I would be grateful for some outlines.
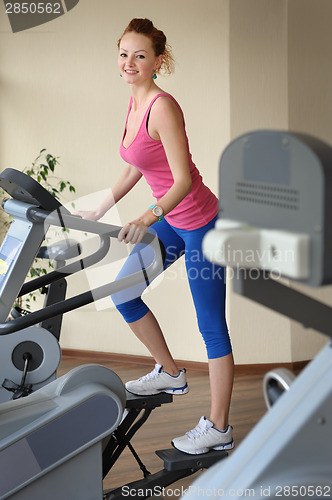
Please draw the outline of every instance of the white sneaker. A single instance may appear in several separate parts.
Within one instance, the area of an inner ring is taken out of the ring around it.
[[[228,450],[234,448],[234,443],[232,435],[232,427],[228,426],[225,431],[221,431],[213,427],[213,423],[203,416],[202,416],[197,426],[183,436],[173,439],[172,443],[174,447],[183,452],[190,454],[199,454],[206,453],[212,449],[215,450]]]
[[[130,392],[137,395],[154,395],[163,392],[170,394],[179,395],[185,394],[189,392],[189,388],[186,379],[186,373],[184,369],[179,371],[179,374],[173,376],[162,370],[162,366],[156,363],[154,370],[146,375],[137,380],[127,382],[125,385],[126,389]]]

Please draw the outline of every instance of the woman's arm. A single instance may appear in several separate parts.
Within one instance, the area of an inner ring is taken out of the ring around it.
[[[182,115],[177,105],[169,97],[160,97],[154,104],[151,110],[149,121],[149,132],[151,137],[156,140],[161,140],[163,145],[170,168],[174,179],[174,183],[164,196],[158,201],[158,205],[162,208],[165,215],[175,208],[185,197],[191,191],[192,183],[189,165],[187,142]],[[119,234],[119,241],[126,240],[124,242],[139,243],[146,232],[148,227],[158,220],[151,210],[146,210],[139,218],[127,224]]]
[[[177,105],[168,97],[160,97],[154,104],[151,111],[150,120],[150,133],[153,138],[160,139],[163,145],[170,168],[173,176],[174,182],[172,186],[162,198],[158,202],[158,206],[161,206],[165,215],[175,208],[191,191],[192,182],[189,165],[187,142],[182,115]]]
[[[142,175],[136,167],[129,165],[127,165],[123,170],[118,180],[113,188],[100,204],[95,210],[87,211],[77,211],[76,214],[81,216],[86,219],[93,220],[97,220],[104,216],[107,211],[109,210],[131,190],[142,176]]]

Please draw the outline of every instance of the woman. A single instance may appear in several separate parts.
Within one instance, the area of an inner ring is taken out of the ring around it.
[[[111,193],[95,211],[78,213],[86,218],[97,220],[130,191],[142,176],[146,178],[156,200],[145,212],[124,226],[119,233],[119,241],[136,244],[132,253],[120,273],[119,277],[127,275],[133,271],[130,257],[136,252],[140,242],[151,226],[166,247],[165,269],[184,253],[189,282],[197,314],[198,324],[207,348],[211,397],[211,410],[209,419],[202,417],[195,428],[171,442],[179,450],[192,454],[204,453],[212,449],[231,449],[234,445],[228,418],[233,380],[233,358],[225,317],[225,285],[224,268],[218,268],[217,274],[214,266],[205,260],[202,253],[202,240],[205,233],[214,226],[218,210],[218,200],[204,184],[190,154],[182,111],[175,99],[157,86],[155,80],[161,70],[171,73],[172,57],[163,32],[156,29],[148,19],[132,19],[118,43],[119,52],[118,61],[120,75],[130,88],[131,98],[120,153],[127,165]],[[161,392],[184,394],[188,392],[185,370],[180,370],[170,353],[157,320],[141,299],[142,288],[131,295],[124,292],[112,297],[117,307],[132,330],[148,349],[156,361],[155,370],[138,380],[127,382],[126,389],[134,394],[154,394]]]

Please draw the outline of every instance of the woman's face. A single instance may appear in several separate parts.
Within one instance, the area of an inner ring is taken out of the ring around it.
[[[121,40],[120,43],[118,59],[118,65],[121,73],[125,80],[129,84],[138,84],[151,80],[154,73],[160,66],[162,60],[162,56],[156,57],[153,49],[151,40],[144,35],[133,32],[131,32],[124,35]]]

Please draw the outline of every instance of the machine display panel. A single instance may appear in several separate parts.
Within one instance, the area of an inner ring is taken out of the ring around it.
[[[22,245],[22,241],[15,238],[9,235],[7,235],[1,247],[0,252],[0,288],[1,288],[14,262],[19,250]]]

